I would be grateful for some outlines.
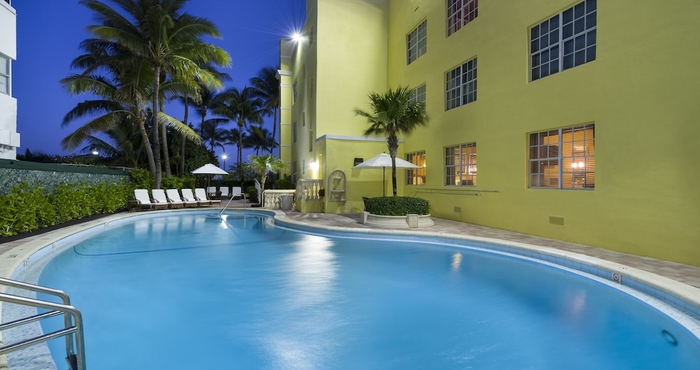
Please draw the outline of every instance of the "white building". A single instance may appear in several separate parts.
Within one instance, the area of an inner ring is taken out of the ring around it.
[[[11,0],[0,0],[0,159],[16,159],[16,150],[20,143],[20,136],[17,132],[17,101],[12,96],[12,61],[16,59],[17,55],[16,38],[16,11],[11,5]]]

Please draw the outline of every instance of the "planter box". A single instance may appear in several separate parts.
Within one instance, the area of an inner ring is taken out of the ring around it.
[[[435,225],[431,218],[430,214],[426,215],[389,216],[375,215],[368,212],[363,212],[361,219],[361,223],[369,226],[394,229],[416,227],[427,227]]]

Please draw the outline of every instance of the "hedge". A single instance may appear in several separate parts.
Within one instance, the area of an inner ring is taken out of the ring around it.
[[[430,213],[429,208],[429,204],[427,200],[420,198],[395,196],[397,197],[381,197],[369,198],[365,200],[365,211],[375,215],[394,216],[404,216],[410,214],[426,215]]]
[[[38,183],[32,186],[25,182],[14,185],[9,194],[0,196],[0,237],[11,236],[75,220],[100,214],[112,213],[126,208],[128,200],[133,198],[133,189],[124,182],[117,184],[103,182],[97,185],[77,184],[61,184],[52,193],[48,193]]]

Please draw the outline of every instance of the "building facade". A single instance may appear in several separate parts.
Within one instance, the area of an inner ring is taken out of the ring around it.
[[[12,8],[10,0],[2,0],[0,3],[0,159],[16,159],[16,150],[20,143],[20,137],[17,131],[17,103],[16,99],[12,97],[12,61],[16,59],[17,55],[16,40],[16,10]]]
[[[362,211],[362,198],[382,195],[382,170],[354,170],[355,158],[366,159],[387,150],[384,138],[362,136],[369,124],[353,114],[355,109],[368,110],[368,92],[382,92],[401,85],[413,87],[415,99],[424,102],[430,124],[402,140],[398,154],[423,168],[398,171],[399,194],[428,199],[434,216],[700,266],[700,165],[700,125],[696,121],[700,111],[700,50],[697,46],[700,26],[693,15],[700,14],[700,1],[657,2],[576,0],[499,1],[457,0],[308,0],[303,39],[281,43],[282,129],[282,159],[288,161],[297,179],[321,179],[324,187],[333,187],[328,175],[339,169],[348,177],[343,202],[325,194],[322,211],[335,213]]]

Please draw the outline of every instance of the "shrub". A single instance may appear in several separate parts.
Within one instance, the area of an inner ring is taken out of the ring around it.
[[[129,171],[130,179],[129,183],[133,189],[153,189],[154,185],[154,180],[151,174],[148,170],[142,169],[131,169]]]
[[[275,182],[275,189],[294,189],[290,176],[286,175],[285,177],[277,179]]]
[[[369,212],[376,215],[393,216],[404,216],[410,214],[426,215],[429,214],[429,204],[427,200],[420,198],[395,196],[397,197],[384,197],[368,198],[365,202],[365,211]]]
[[[256,186],[251,186],[245,189],[247,190],[245,191],[248,196],[249,201],[253,202],[257,202],[258,197],[257,199],[258,194],[257,189],[254,187]]]
[[[37,184],[31,185],[25,182],[14,186],[9,194],[0,196],[0,236],[10,236],[31,231],[77,219],[105,213],[111,213],[121,209],[125,209],[128,201],[133,195],[133,191],[126,183],[114,184],[101,183],[96,185],[76,184],[61,184],[50,194],[45,193],[45,189]]]
[[[161,188],[164,189],[181,189],[183,186],[184,182],[184,178],[177,177],[173,176],[174,177],[166,177],[162,178],[161,183]]]

